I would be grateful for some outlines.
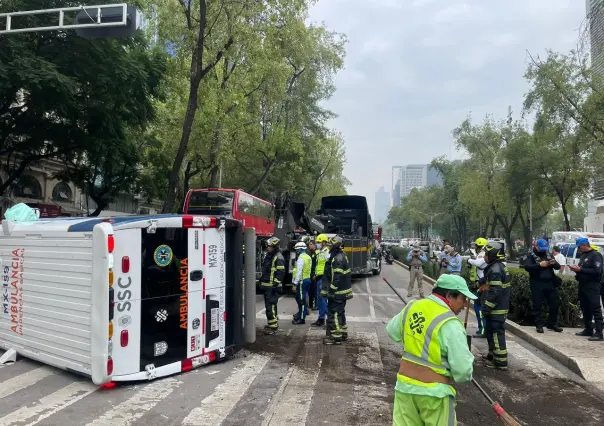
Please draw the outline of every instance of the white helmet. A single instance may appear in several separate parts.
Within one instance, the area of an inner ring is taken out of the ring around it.
[[[297,244],[296,242],[294,249],[297,250],[306,249],[307,247],[306,243],[302,242],[298,242]]]

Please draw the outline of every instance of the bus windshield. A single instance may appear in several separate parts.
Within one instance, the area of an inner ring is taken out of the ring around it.
[[[214,215],[219,215],[232,216],[234,193],[225,191],[191,191],[187,211],[188,214]]]

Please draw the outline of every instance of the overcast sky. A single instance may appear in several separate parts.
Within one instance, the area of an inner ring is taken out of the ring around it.
[[[522,97],[528,87],[523,77],[527,62],[526,48],[533,54],[543,54],[548,47],[559,52],[576,48],[585,14],[585,0],[321,0],[311,11],[311,19],[316,22],[325,22],[330,29],[346,34],[349,40],[344,70],[336,78],[337,92],[326,105],[340,116],[332,122],[332,127],[343,133],[346,141],[348,162],[345,172],[352,184],[348,193],[366,195],[373,215],[374,193],[382,185],[391,193],[391,166],[398,165],[428,163],[435,157],[452,153],[454,158],[463,157],[453,147],[451,130],[464,120],[469,112],[479,122],[486,113],[493,113],[504,119],[509,104],[517,118],[521,110]]]

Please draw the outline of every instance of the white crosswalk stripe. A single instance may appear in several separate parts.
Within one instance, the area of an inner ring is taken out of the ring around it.
[[[1,399],[30,386],[45,378],[54,374],[55,373],[53,369],[46,367],[41,367],[5,381],[4,381],[0,387],[0,399]]]
[[[240,369],[235,369],[225,382],[217,386],[214,392],[208,397],[201,401],[201,406],[193,410],[184,420],[182,424],[188,426],[200,426],[208,424],[219,426],[226,418],[250,386],[254,380],[272,357],[261,355],[255,355],[245,361]]]
[[[200,370],[154,381],[103,389],[76,375],[22,359],[2,370],[0,378],[0,426],[132,426],[139,425],[152,426],[175,425],[190,426],[213,425],[232,426],[243,424],[254,426],[281,426],[314,424],[328,419],[322,418],[326,405],[333,408],[338,424],[386,426],[391,423],[392,386],[387,378],[390,370],[395,374],[397,357],[392,358],[392,343],[384,333],[379,331],[383,326],[370,322],[363,325],[351,325],[350,341],[340,347],[322,345],[325,329],[296,327],[278,336],[268,336],[265,342],[275,342],[266,353],[244,352],[235,359]],[[515,364],[551,377],[560,377],[560,373],[511,338],[508,345]],[[280,347],[281,342],[288,342],[286,347]],[[389,365],[382,364],[390,357]],[[11,368],[16,374],[10,377]]]
[[[161,401],[170,395],[182,382],[173,378],[166,378],[146,385],[132,397],[116,406],[99,418],[89,423],[85,426],[128,426],[140,418],[148,411]]]
[[[98,389],[96,386],[89,382],[78,381],[70,384],[55,392],[47,396],[40,399],[37,403],[25,406],[12,413],[0,418],[0,426],[7,426],[23,424],[25,421],[38,417],[35,421],[28,423],[28,425],[34,425],[40,421],[89,395]]]

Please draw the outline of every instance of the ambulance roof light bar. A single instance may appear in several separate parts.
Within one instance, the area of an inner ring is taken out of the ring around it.
[[[4,13],[0,13],[0,34],[7,34],[46,31],[89,28],[93,27],[97,28],[102,27],[124,27],[128,26],[128,5],[125,3],[115,4],[70,7],[50,9],[45,9],[29,11],[24,11]],[[42,15],[44,14],[58,14],[58,25],[52,25],[29,28],[12,28],[12,17]],[[65,16],[65,12],[73,12],[75,11],[84,12],[92,19],[93,15],[96,19],[89,20],[88,23],[80,23],[68,24],[64,22]],[[103,12],[108,9],[112,12],[121,9],[121,20],[112,22],[102,22]],[[4,29],[1,21],[3,17],[6,22]]]

